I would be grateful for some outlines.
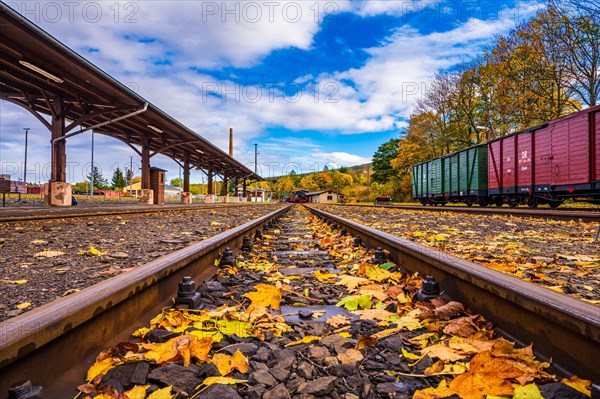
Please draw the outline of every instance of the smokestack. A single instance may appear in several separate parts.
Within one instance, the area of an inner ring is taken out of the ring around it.
[[[232,159],[233,157],[233,128],[230,128],[229,145],[229,155]]]

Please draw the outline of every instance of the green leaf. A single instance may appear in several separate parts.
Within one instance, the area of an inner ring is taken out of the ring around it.
[[[391,268],[395,266],[395,264],[391,262],[387,262],[382,264],[379,266],[385,270],[390,270]]]
[[[359,296],[348,296],[340,300],[335,306],[347,308],[347,310],[354,311],[360,309],[358,308],[365,309],[370,309],[372,306],[372,302],[371,300],[372,294],[366,294]]]

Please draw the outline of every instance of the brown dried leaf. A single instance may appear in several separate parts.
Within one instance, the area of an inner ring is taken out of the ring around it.
[[[468,337],[478,331],[480,330],[473,322],[472,317],[467,316],[453,320],[447,324],[443,331],[447,334],[454,335],[465,338]]]

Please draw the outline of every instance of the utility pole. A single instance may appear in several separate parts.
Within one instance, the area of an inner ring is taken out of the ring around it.
[[[133,156],[130,156],[130,164],[129,173],[126,174],[129,176],[130,176],[129,179],[130,195],[133,195],[132,182],[134,175],[132,168],[132,162]]]
[[[25,184],[26,186],[27,184],[26,178],[27,170],[27,162],[28,142],[28,133],[30,129],[31,128],[24,128],[25,132],[25,150],[24,163],[23,180]]]
[[[91,136],[91,177],[91,181],[90,198],[92,198],[93,200],[94,194],[94,179],[95,175],[94,164],[94,132],[92,129]]]
[[[257,176],[257,154],[258,156],[257,150],[258,144],[256,143],[254,144],[255,148],[255,176]],[[256,178],[255,189],[255,194],[254,192],[255,198],[255,202],[258,202],[257,199],[258,178]]]

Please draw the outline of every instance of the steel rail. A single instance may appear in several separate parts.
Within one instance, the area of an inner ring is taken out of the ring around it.
[[[287,211],[291,206],[287,206],[239,226],[167,255],[115,277],[0,323],[0,395],[14,383],[29,379],[35,385],[43,385],[47,397],[68,397],[73,394],[73,387],[78,386],[100,350],[126,340],[137,326],[143,326],[175,297],[179,282],[186,276],[192,276],[198,285],[216,271],[214,263],[226,246],[233,248],[240,247],[244,235],[250,234],[263,224]]]
[[[359,207],[371,207],[417,211],[442,212],[449,212],[490,215],[499,215],[523,217],[540,218],[563,220],[581,220],[585,222],[600,222],[600,210],[591,210],[585,211],[579,210],[568,210],[544,209],[532,208],[528,209],[520,208],[470,207],[453,207],[443,206],[437,207],[433,206],[412,206],[390,205],[345,204],[326,204],[328,205],[345,206],[350,207],[354,206]]]
[[[312,213],[345,227],[352,234],[359,235],[366,244],[372,247],[380,246],[391,251],[390,259],[407,271],[435,277],[447,296],[464,304],[473,311],[482,315],[495,323],[500,333],[524,345],[533,342],[536,353],[542,359],[551,359],[558,372],[567,375],[575,373],[580,377],[591,379],[596,383],[600,383],[600,369],[597,364],[600,357],[600,307],[550,290],[482,266],[363,225],[315,208],[307,206]]]
[[[44,208],[26,209],[20,208],[18,213],[26,213],[24,214],[17,214],[17,212],[4,211],[0,210],[0,223],[8,223],[47,220],[111,216],[140,214],[175,211],[189,211],[206,210],[236,207],[241,207],[255,204],[253,203],[231,203],[229,204],[212,204],[208,205],[196,204],[179,204],[159,206],[154,205],[146,206],[140,206],[112,207],[108,206],[96,207],[84,207],[75,209],[71,208]],[[2,214],[5,213],[13,213],[13,216],[7,216]],[[40,211],[45,213],[35,213]]]

